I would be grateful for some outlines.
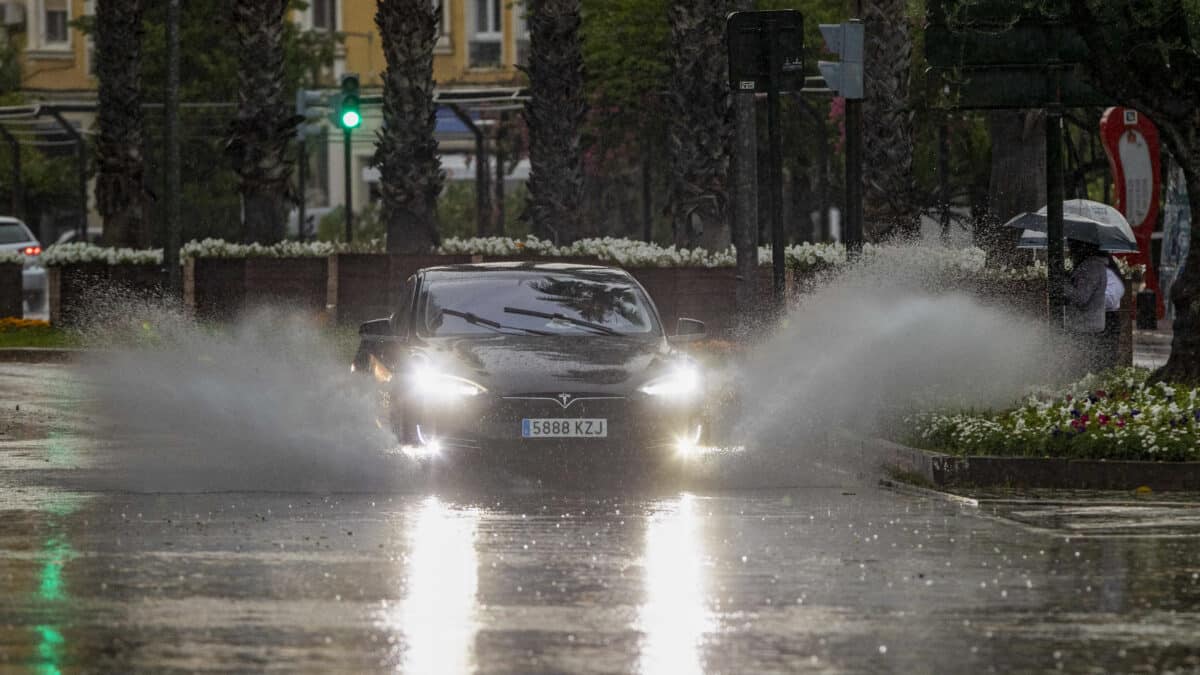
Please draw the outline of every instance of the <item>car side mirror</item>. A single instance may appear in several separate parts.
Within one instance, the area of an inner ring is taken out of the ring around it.
[[[361,324],[358,331],[361,338],[377,342],[389,341],[393,341],[397,340],[397,336],[393,334],[392,330],[391,319],[384,318],[365,322]]]
[[[706,335],[706,331],[705,324],[698,320],[687,318],[679,318],[677,322],[676,335],[670,337],[669,340],[672,344],[680,344],[692,342],[703,339]]]

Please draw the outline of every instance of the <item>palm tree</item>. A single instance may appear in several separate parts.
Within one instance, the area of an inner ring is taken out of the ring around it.
[[[242,197],[244,238],[248,242],[272,243],[283,239],[289,203],[294,199],[291,178],[293,158],[288,149],[299,119],[289,107],[285,90],[284,59],[284,19],[289,0],[234,0],[233,6],[238,48],[238,111],[232,123],[227,149],[239,178],[239,186]]]
[[[378,0],[376,23],[381,34],[386,67],[383,77],[383,125],[378,134],[374,161],[381,173],[380,187],[387,233],[387,249],[391,252],[427,252],[439,242],[436,220],[436,206],[444,181],[435,139],[436,105],[434,101],[433,54],[438,34],[438,19],[443,11],[428,0]]]
[[[910,83],[912,42],[906,0],[866,0],[864,10],[865,33],[864,60],[863,144],[864,228],[869,237],[877,238],[891,229],[912,233],[918,224],[913,185],[913,114],[908,100]]]
[[[580,0],[528,0],[526,7],[530,38],[528,65],[522,68],[530,80],[530,100],[526,103],[524,112],[529,140],[530,177],[527,184],[529,199],[526,213],[536,234],[564,243],[595,234],[594,228],[584,220],[580,206],[583,200],[583,170],[580,131],[587,109],[583,84],[583,64],[580,31]]]
[[[97,176],[95,194],[98,209],[104,221],[104,239],[110,245],[145,247],[150,244],[150,234],[144,213],[145,193],[143,184],[144,160],[142,153],[143,124],[141,75],[142,27],[142,0],[99,0],[96,5],[95,24],[95,55],[98,80],[98,134],[96,145]]]
[[[732,123],[724,32],[726,15],[733,8],[728,0],[672,0],[668,12],[671,34],[671,77],[668,95],[672,172],[670,205],[676,244],[683,246],[703,245],[707,248],[727,248],[732,241],[726,215],[728,200],[727,178],[730,162]]]

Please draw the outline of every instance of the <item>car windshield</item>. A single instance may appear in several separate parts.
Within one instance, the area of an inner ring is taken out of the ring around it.
[[[502,272],[432,272],[427,275],[420,305],[417,309],[419,331],[426,336],[452,336],[505,333],[529,335],[591,334],[602,335],[648,335],[657,332],[657,323],[642,290],[630,281],[610,273],[564,272],[538,270]]]
[[[28,230],[22,224],[15,222],[0,222],[0,244],[13,244],[29,242],[33,241],[32,237]]]

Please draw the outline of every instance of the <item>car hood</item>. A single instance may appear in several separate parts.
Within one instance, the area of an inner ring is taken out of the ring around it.
[[[423,349],[434,362],[501,395],[569,392],[614,395],[627,395],[661,371],[672,357],[664,339],[617,336],[573,336],[496,336],[429,340]]]

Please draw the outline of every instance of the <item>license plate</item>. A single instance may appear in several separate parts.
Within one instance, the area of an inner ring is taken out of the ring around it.
[[[522,420],[522,436],[526,438],[582,438],[607,437],[607,420],[603,418],[591,418],[587,419],[577,418],[527,418]]]

